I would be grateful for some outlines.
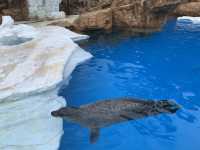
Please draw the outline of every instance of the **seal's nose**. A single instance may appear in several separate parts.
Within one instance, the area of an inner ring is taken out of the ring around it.
[[[175,113],[180,109],[181,109],[180,105],[179,105],[175,103],[174,105],[171,105],[170,109],[169,109],[171,113]]]
[[[165,109],[166,109],[171,113],[176,113],[180,108],[181,110],[181,106],[176,103],[177,102],[171,101],[170,100],[166,102],[169,103],[163,107],[165,107]]]

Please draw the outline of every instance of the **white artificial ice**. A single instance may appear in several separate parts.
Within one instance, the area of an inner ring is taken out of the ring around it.
[[[176,20],[181,21],[190,21],[194,24],[200,24],[200,17],[196,17],[186,16],[181,16],[183,17],[178,17],[178,19]]]
[[[0,150],[58,150],[63,131],[63,123],[62,119],[52,117],[51,112],[67,105],[62,97],[58,96],[58,92],[60,88],[64,83],[68,83],[69,78],[72,72],[78,64],[92,57],[93,56],[78,46],[73,40],[78,41],[89,37],[87,36],[78,34],[64,28],[55,26],[47,26],[39,28],[35,28],[31,26],[21,24],[15,26],[12,18],[8,16],[4,16],[0,30]]]

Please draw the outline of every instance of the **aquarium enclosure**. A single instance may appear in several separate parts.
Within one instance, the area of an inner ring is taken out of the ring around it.
[[[200,79],[200,0],[195,0],[0,0],[0,150],[199,150],[200,128]]]

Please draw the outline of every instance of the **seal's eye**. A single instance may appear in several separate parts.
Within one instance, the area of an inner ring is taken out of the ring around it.
[[[162,105],[164,107],[169,107],[171,105],[167,102],[163,102]]]
[[[164,108],[169,107],[171,106],[168,100],[163,100],[159,102],[159,105]]]

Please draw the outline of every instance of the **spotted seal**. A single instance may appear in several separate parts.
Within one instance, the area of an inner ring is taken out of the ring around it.
[[[61,117],[69,121],[80,124],[81,125],[90,129],[91,129],[90,140],[91,144],[92,143],[96,142],[99,136],[100,132],[100,128],[106,127],[114,124],[117,123],[133,120],[156,115],[164,113],[175,113],[179,108],[180,110],[180,106],[173,101],[167,100],[154,101],[152,100],[144,100],[129,98],[123,98],[121,99],[116,99],[99,101],[95,103],[80,106],[79,108],[73,107],[65,107],[51,113],[53,117]]]

